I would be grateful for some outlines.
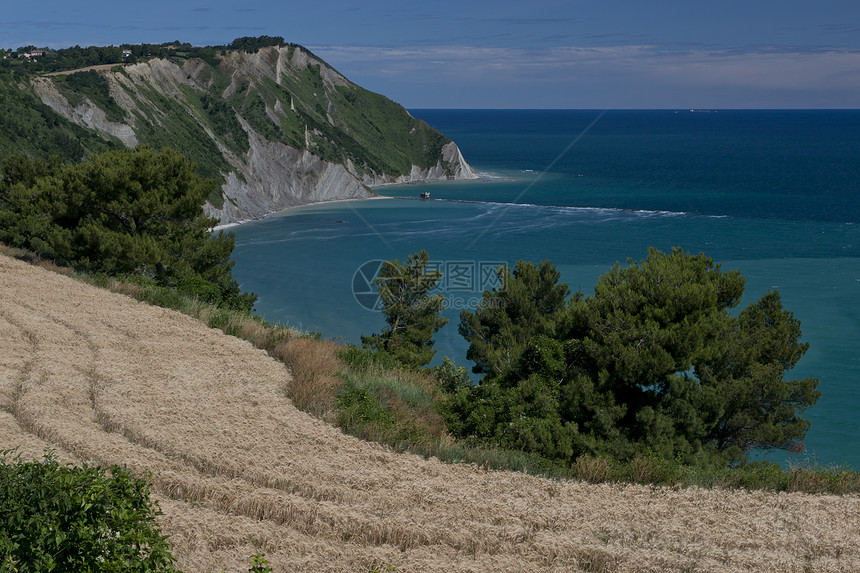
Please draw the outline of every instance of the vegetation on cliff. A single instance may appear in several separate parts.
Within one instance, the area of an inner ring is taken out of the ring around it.
[[[454,175],[458,167],[442,157],[442,148],[451,141],[387,98],[356,86],[300,45],[286,44],[282,37],[238,38],[229,45],[197,47],[179,43],[42,50],[43,55],[23,57],[35,47],[20,48],[0,63],[0,89],[4,96],[0,122],[6,128],[0,132],[0,157],[22,151],[44,159],[55,153],[67,161],[76,161],[89,154],[122,145],[114,134],[124,128],[125,145],[136,143],[178,149],[196,164],[201,176],[222,181],[232,172],[242,181],[252,174],[248,162],[253,141],[276,143],[310,153],[324,161],[346,167],[360,187],[363,180],[378,181],[409,175],[415,166],[424,171],[441,165],[443,173]],[[208,199],[216,209],[222,208],[221,190],[217,188]],[[51,112],[44,100],[61,113]]]
[[[70,122],[41,101],[25,79],[0,72],[0,154],[0,158],[14,154],[25,153],[36,158],[45,159],[54,154],[63,161],[70,162],[79,161],[90,154],[104,151],[121,146],[118,140],[106,139],[95,132]]]

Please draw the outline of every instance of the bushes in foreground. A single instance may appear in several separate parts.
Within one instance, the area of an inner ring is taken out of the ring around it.
[[[169,545],[159,531],[154,518],[160,513],[157,505],[150,500],[148,481],[132,476],[127,469],[116,466],[109,468],[63,466],[50,452],[40,461],[21,461],[20,456],[10,457],[14,450],[0,451],[0,567],[4,571],[176,572]]]

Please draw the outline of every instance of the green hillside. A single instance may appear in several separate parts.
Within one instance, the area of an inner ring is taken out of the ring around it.
[[[121,145],[119,141],[108,139],[69,121],[41,102],[30,86],[26,77],[7,73],[0,73],[0,142],[0,158],[14,154],[25,153],[45,160],[54,153],[66,162],[78,161],[91,153],[104,151]]]
[[[332,163],[347,165],[356,176],[391,177],[409,174],[414,165],[424,170],[441,164],[449,175],[454,169],[441,159],[442,148],[449,140],[391,100],[354,85],[300,45],[285,44],[282,37],[240,38],[228,46],[194,47],[181,43],[43,51],[43,56],[26,58],[22,47],[0,62],[0,157],[23,152],[43,158],[56,153],[65,161],[75,161],[90,154],[122,145],[109,128],[126,125],[138,143],[178,149],[197,164],[200,175],[221,179],[232,171],[242,180],[242,167],[252,146],[252,137],[265,142],[279,142]],[[82,128],[41,102],[47,98],[56,109],[99,109],[101,123]]]

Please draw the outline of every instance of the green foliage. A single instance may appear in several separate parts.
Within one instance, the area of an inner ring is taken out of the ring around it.
[[[284,142],[284,138],[279,126],[266,114],[266,103],[260,93],[255,90],[249,90],[243,100],[243,104],[241,110],[242,114],[245,118],[257,132],[270,141],[280,141]]]
[[[396,418],[392,412],[387,409],[382,397],[375,392],[368,382],[359,377],[348,377],[341,389],[338,396],[337,425],[350,433],[364,437],[371,437],[379,441],[388,441],[396,432]]]
[[[327,128],[326,135],[359,167],[363,166],[378,173],[409,174],[413,164],[425,169],[435,166],[440,159],[442,147],[450,141],[438,131],[411,116],[398,104],[383,96],[354,85],[338,87],[336,91],[328,93],[333,104],[332,117],[337,131]]]
[[[119,150],[95,156],[89,161],[71,166],[43,162],[19,156],[6,159],[0,189],[0,242],[30,249],[45,257],[70,264],[80,271],[118,276],[131,275],[153,279],[157,285],[179,288],[184,293],[232,308],[251,309],[256,297],[242,293],[231,273],[234,238],[232,234],[212,235],[210,229],[216,222],[204,215],[202,205],[215,182],[200,179],[191,163],[176,151],[165,149],[158,152],[144,146],[131,151]]]
[[[417,372],[399,369],[387,370],[372,367],[368,370],[358,371],[349,368],[341,373],[342,384],[337,394],[336,422],[339,427],[353,435],[403,449],[419,447],[438,440],[444,432],[444,424],[438,413],[439,393],[428,379]]]
[[[488,382],[460,390],[448,404],[449,427],[454,435],[467,436],[492,443],[504,449],[516,449],[550,458],[572,459],[576,452],[574,448],[577,437],[577,423],[563,417],[561,411],[562,388],[558,378],[564,367],[564,356],[561,344],[547,337],[538,337],[527,345],[512,368],[492,383]]]
[[[459,366],[446,356],[443,360],[442,364],[431,369],[434,376],[440,389],[449,394],[455,393],[462,389],[470,388],[473,384],[472,380],[469,375],[468,371],[465,367]]]
[[[384,351],[378,350],[371,350],[352,345],[350,345],[338,354],[342,361],[352,369],[358,372],[375,372],[393,370],[400,368],[407,368],[404,364],[400,362],[393,356]]]
[[[123,48],[112,46],[101,47],[93,46],[83,48],[79,46],[75,46],[65,49],[55,50],[48,48],[42,48],[43,56],[29,59],[25,58],[19,58],[14,62],[30,73],[39,72],[50,72],[70,70],[97,65],[122,63],[124,61],[122,56]],[[33,51],[35,46],[19,47],[17,53]]]
[[[231,151],[240,157],[249,150],[250,146],[248,136],[237,119],[235,110],[229,103],[219,97],[204,93],[200,97],[200,104],[213,131],[225,144]]]
[[[204,177],[220,180],[223,174],[229,173],[232,168],[220,151],[215,141],[209,137],[198,120],[180,100],[166,96],[153,88],[148,86],[140,88],[145,98],[136,99],[138,106],[141,111],[135,114],[134,123],[135,133],[141,143],[157,149],[167,147],[178,149],[195,164],[200,175]],[[194,106],[195,95],[185,102]]]
[[[381,333],[369,336],[362,336],[362,347],[385,351],[402,363],[411,366],[423,366],[431,361],[436,352],[433,348],[432,335],[448,321],[440,316],[444,299],[441,294],[429,294],[443,275],[437,270],[428,271],[429,255],[425,250],[410,255],[404,264],[397,260],[384,262],[374,283],[378,290],[387,324]]]
[[[309,64],[305,67],[280,76],[280,85],[267,77],[248,86],[247,96],[239,100],[242,112],[253,126],[268,139],[282,142],[300,148],[305,147],[305,133],[307,129],[310,150],[319,157],[334,162],[342,162],[348,159],[361,171],[395,175],[409,174],[413,164],[423,168],[434,167],[439,160],[442,147],[449,142],[441,133],[413,117],[404,109],[384,96],[370,92],[352,84],[331,89],[323,80],[320,65]],[[280,122],[274,122],[266,111],[266,106],[272,114],[277,100],[281,104]]]
[[[256,37],[243,37],[237,38],[230,43],[229,48],[235,50],[240,50],[255,54],[261,48],[271,46],[285,45],[285,41],[283,37],[277,36],[269,36],[264,35]]]
[[[721,395],[721,424],[713,431],[713,438],[721,448],[735,447],[745,451],[757,447],[797,448],[796,442],[803,438],[810,424],[798,415],[806,406],[814,404],[820,395],[816,379],[783,380],[783,373],[793,368],[810,346],[801,342],[800,322],[782,307],[778,292],[769,291],[760,299],[743,310],[734,322],[734,333],[725,352],[697,366],[697,374],[704,383],[713,385]]]
[[[269,562],[261,552],[252,556],[251,561],[251,565],[248,569],[249,573],[271,573],[273,569],[269,564]]]
[[[643,451],[652,451],[657,459],[721,465],[742,462],[750,448],[802,449],[800,442],[809,426],[800,414],[818,400],[817,379],[783,380],[784,373],[794,366],[809,346],[800,342],[800,323],[782,308],[778,293],[769,292],[733,318],[729,310],[737,305],[743,293],[744,280],[737,271],[724,272],[705,255],[690,255],[676,248],[670,255],[651,249],[646,260],[615,267],[599,279],[592,297],[575,296],[564,306],[561,299],[568,292],[548,266],[537,274],[535,268],[508,276],[502,290],[485,294],[485,309],[462,315],[461,330],[471,342],[470,354],[477,362],[476,370],[489,373],[478,387],[459,390],[449,402],[447,416],[453,434],[569,462],[587,454],[635,463]]]
[[[502,266],[498,271],[501,287],[493,292],[485,291],[482,305],[474,312],[462,311],[459,332],[470,344],[466,357],[476,363],[472,372],[494,376],[511,367],[513,361],[522,350],[527,342],[536,336],[552,336],[560,313],[570,292],[567,284],[559,283],[560,274],[548,260],[536,265],[530,262],[518,261],[513,270]]]
[[[23,462],[19,456],[9,460],[10,451],[6,450],[0,463],[0,559],[5,570],[40,572],[44,571],[139,572],[175,572],[169,545],[164,537],[160,535],[155,519],[160,513],[156,504],[150,500],[148,482],[131,475],[127,469],[115,466],[108,470],[86,466],[80,468],[60,465],[52,454],[46,454],[42,461]]]
[[[101,152],[121,146],[118,141],[107,141],[94,132],[83,128],[70,122],[41,102],[27,82],[8,75],[0,73],[0,101],[4,102],[0,108],[0,158],[15,154],[26,153],[34,157],[45,160],[54,155],[63,161],[78,161],[93,152]]]
[[[188,43],[176,41],[159,44],[124,44],[120,46],[91,46],[83,48],[78,46],[63,49],[39,48],[32,46],[19,47],[13,54],[14,60],[8,62],[25,70],[29,73],[67,71],[96,65],[132,63],[152,57],[178,59],[199,58],[212,65],[217,65],[217,52],[228,49],[256,52],[262,47],[285,44],[283,37],[260,36],[237,38],[229,46],[221,45],[217,46],[195,47]],[[30,52],[38,49],[42,50],[45,55],[29,59],[16,56],[24,52]],[[123,51],[129,52],[129,56],[124,56]]]
[[[336,424],[346,432],[364,439],[369,439],[401,449],[426,448],[430,444],[438,441],[444,433],[444,423],[438,412],[440,402],[443,398],[435,379],[425,371],[405,365],[385,351],[364,349],[350,345],[339,353],[339,358],[343,361],[345,368],[340,375],[342,382],[337,393]]]

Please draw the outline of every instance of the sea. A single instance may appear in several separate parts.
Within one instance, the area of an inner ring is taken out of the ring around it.
[[[495,268],[521,260],[552,261],[571,290],[591,294],[597,278],[615,265],[645,259],[649,246],[665,251],[678,247],[713,258],[725,270],[738,269],[747,280],[742,307],[774,288],[781,294],[784,307],[800,320],[808,352],[788,377],[818,377],[822,398],[804,414],[812,426],[805,439],[806,453],[770,452],[761,456],[786,465],[809,463],[860,469],[860,111],[706,110],[450,110],[416,109],[409,111],[457,142],[465,158],[482,177],[473,181],[447,181],[376,188],[386,199],[329,203],[303,207],[235,227],[234,275],[244,289],[258,294],[257,312],[265,318],[356,345],[362,336],[380,331],[385,324],[371,283],[383,260],[400,259],[423,248],[444,276],[437,291],[445,296],[448,324],[436,334],[436,364],[445,356],[467,367],[466,344],[457,329],[460,311],[476,309],[483,290],[496,287]]]

